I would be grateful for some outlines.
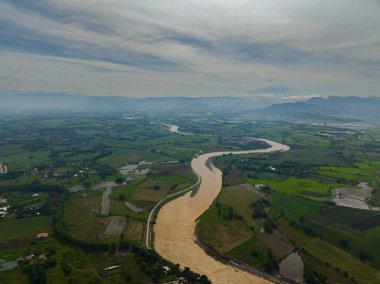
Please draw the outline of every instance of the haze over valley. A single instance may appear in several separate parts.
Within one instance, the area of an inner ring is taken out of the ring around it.
[[[68,0],[2,0],[0,4],[0,210],[0,283],[9,284],[152,284],[331,283],[365,284],[380,283],[380,2],[376,0],[287,1],[273,0],[174,1]]]

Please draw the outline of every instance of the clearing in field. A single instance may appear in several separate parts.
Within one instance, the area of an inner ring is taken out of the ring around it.
[[[117,236],[121,235],[125,227],[126,223],[126,221],[124,217],[118,216],[113,216],[108,220],[108,224],[104,232],[104,235],[110,235]]]
[[[144,226],[145,225],[140,222],[133,220],[129,220],[127,223],[124,233],[124,239],[134,241],[140,242],[142,235],[144,227]]]
[[[278,230],[273,230],[273,233],[269,234],[267,233],[263,233],[259,235],[259,239],[268,247],[270,248],[273,253],[275,258],[277,259],[282,258],[290,254],[294,249],[293,245],[292,245],[280,234]]]
[[[358,188],[352,188],[348,187],[338,188],[333,190],[333,194],[335,195],[335,199],[330,200],[339,206],[351,207],[353,208],[373,210],[380,211],[380,208],[372,206],[366,202],[372,195],[373,188],[369,187],[366,183],[360,183]]]

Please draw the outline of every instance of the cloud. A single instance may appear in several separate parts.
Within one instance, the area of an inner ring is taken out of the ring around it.
[[[0,2],[0,83],[3,89],[22,89],[26,92],[72,92],[93,95],[107,94],[142,96],[189,96],[244,95],[257,96],[273,94],[285,97],[319,95],[348,95],[377,96],[380,85],[380,3],[374,0],[333,0],[326,2],[314,0],[283,1],[279,0],[257,1],[239,0],[207,1],[193,0],[165,1],[85,0],[81,1],[67,0],[16,1],[7,0]]]

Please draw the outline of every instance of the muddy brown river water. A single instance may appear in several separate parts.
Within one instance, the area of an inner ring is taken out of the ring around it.
[[[195,195],[191,197],[191,192],[170,202],[162,207],[158,214],[154,228],[154,248],[162,257],[174,263],[178,263],[183,267],[188,267],[198,273],[207,275],[212,282],[217,284],[230,283],[271,283],[267,280],[259,277],[220,262],[205,253],[203,249],[197,245],[195,233],[196,219],[206,210],[207,210],[219,193],[222,186],[222,174],[220,170],[212,166],[211,169],[205,165],[208,159],[226,154],[240,154],[267,153],[277,151],[286,151],[290,148],[285,145],[275,142],[269,140],[261,139],[271,145],[271,148],[245,151],[219,152],[214,152],[201,155],[193,159],[191,164],[193,169],[202,179],[199,189]]]

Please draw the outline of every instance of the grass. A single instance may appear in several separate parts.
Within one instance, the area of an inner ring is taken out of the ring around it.
[[[48,283],[68,283],[70,278],[75,283],[105,283],[107,284],[126,283],[126,280],[123,276],[123,274],[118,274],[104,278],[99,278],[99,271],[109,266],[122,264],[134,281],[145,281],[144,283],[149,282],[149,278],[140,270],[132,255],[124,256],[116,256],[109,253],[98,253],[84,252],[61,246],[55,255],[58,261],[58,265],[55,267],[46,271]],[[64,257],[72,269],[70,276],[66,276],[62,271],[60,262]]]
[[[324,207],[326,206],[324,203],[311,200],[300,197],[287,195],[282,193],[276,192],[272,192],[269,196],[269,198],[273,204],[276,212],[282,212],[288,218],[293,220],[297,220],[301,217],[305,217],[306,216],[315,214]]]
[[[124,203],[125,202],[119,201],[116,199],[111,199],[110,204],[110,210],[109,215],[112,216],[124,216],[128,214],[130,210],[127,209]]]
[[[374,162],[368,163],[361,162],[353,164],[356,167],[321,167],[317,169],[318,175],[325,176],[337,179],[348,180],[352,182],[358,182],[365,181],[369,182],[374,178],[375,170],[379,170],[380,166],[378,162]]]
[[[317,220],[306,221],[306,225],[311,227],[320,234],[321,234],[324,240],[335,246],[340,248],[353,256],[358,257],[360,252],[364,252],[370,255],[373,259],[369,264],[378,269],[380,268],[380,255],[376,252],[380,251],[380,244],[378,241],[380,236],[374,232],[368,233],[364,231],[360,231],[340,225],[325,222],[321,223]],[[344,247],[340,246],[340,242],[346,239],[348,246]]]
[[[142,183],[136,188],[131,196],[131,201],[152,201],[157,202],[163,198],[168,194],[177,192],[190,186],[191,182],[181,177],[177,177],[173,176],[174,177],[167,177],[154,179],[150,179]],[[177,181],[181,183],[174,189],[170,189]],[[154,190],[155,186],[159,186],[159,189],[155,189]]]
[[[376,226],[366,230],[366,232],[379,236],[380,236],[380,225],[379,225],[377,226]]]
[[[355,279],[360,280],[360,283],[378,283],[380,280],[380,276],[378,271],[364,264],[360,261],[349,254],[322,240],[314,239],[303,248],[309,253],[324,263],[328,263],[332,266],[341,270],[347,272],[350,277],[354,277]]]
[[[100,162],[113,165],[117,165],[121,166],[126,164],[129,163],[137,163],[143,160],[151,161],[156,162],[160,162],[169,160],[170,158],[154,153],[147,151],[143,150],[131,149],[117,149],[115,153],[109,156],[100,159]]]
[[[260,198],[262,195],[249,190],[244,186],[230,186],[222,189],[222,190],[216,201],[221,205],[218,209],[215,201],[210,207],[201,217],[197,226],[199,238],[204,242],[223,254],[235,249],[252,238],[255,234],[254,230],[259,231],[262,225],[262,221],[251,217],[253,211],[250,204]],[[226,220],[221,217],[223,216],[218,216],[218,210],[225,212],[229,207],[233,207],[233,213],[241,216],[243,220]]]
[[[348,226],[375,216],[378,216],[379,214],[372,211],[367,210],[363,210],[345,207],[338,206],[334,206],[325,210],[316,217],[318,218],[322,218],[340,224]]]
[[[100,241],[95,237],[99,234],[103,234],[106,226],[102,224],[103,219],[98,216],[100,209],[100,203],[102,192],[104,190],[88,190],[86,191],[77,193],[71,196],[71,197],[65,205],[65,218],[70,225],[70,231],[75,238],[82,239],[87,239],[93,241]]]
[[[18,269],[14,269],[9,271],[4,271],[0,272],[0,283],[9,284],[13,284],[28,283],[27,276],[23,274]]]
[[[290,252],[292,252],[294,248],[290,243],[289,241],[285,240],[283,236],[280,234],[278,230],[274,230],[272,234],[270,234],[264,233],[259,235],[259,238],[262,242],[264,244],[271,249],[275,258],[280,259],[287,256]]]
[[[307,244],[312,238],[306,235],[302,232],[290,226],[287,221],[283,218],[281,218],[276,221],[277,229],[293,244],[296,246]]]
[[[267,254],[268,248],[257,239],[257,237],[251,237],[251,238],[233,249],[228,252],[228,255],[241,260],[245,262],[258,268],[263,269],[264,267],[264,263],[269,259]],[[258,254],[257,256],[252,254],[252,251],[256,251]]]
[[[234,220],[229,221],[225,221],[217,215],[215,201],[208,210],[201,216],[200,220],[197,225],[198,236],[203,242],[212,247],[219,252],[224,253],[230,250],[239,245],[247,240],[252,236],[252,232],[242,221]]]
[[[225,186],[238,185],[244,183],[244,182],[240,177],[241,173],[242,172],[236,169],[232,169],[228,174],[223,176],[223,183]]]
[[[260,220],[254,219],[251,216],[253,211],[250,205],[255,201],[262,197],[262,195],[255,192],[249,190],[244,186],[229,186],[231,187],[226,187],[222,189],[221,193],[218,200],[223,204],[227,206],[230,206],[234,208],[234,212],[242,216],[245,223],[252,227],[254,227],[256,231],[259,231],[262,222]]]
[[[327,198],[310,197],[309,192],[318,194],[322,196],[329,194],[329,185],[327,184],[312,180],[293,177],[290,177],[282,181],[278,181],[248,178],[247,182],[253,185],[256,184],[264,184],[268,186],[273,190],[291,195],[304,196],[316,199],[320,199],[324,200]]]
[[[14,153],[4,156],[1,157],[2,161],[8,165],[8,171],[10,171],[21,170],[21,171],[30,169],[36,166],[37,165],[45,163],[49,161],[49,151],[26,151],[28,152],[22,151],[24,152],[20,152]]]
[[[25,238],[35,238],[36,235],[41,232],[51,232],[51,217],[47,216],[42,216],[40,217],[36,217],[17,219],[9,219],[7,218],[0,221],[0,242],[3,242],[9,240]]]
[[[126,240],[140,242],[141,240],[144,228],[144,224],[140,222],[133,220],[129,220],[126,226],[124,233],[124,239]]]
[[[372,191],[372,196],[371,200],[374,206],[380,207],[380,188],[378,184],[377,183],[373,192]]]
[[[336,155],[334,149],[329,147],[312,147],[308,146],[303,149],[294,149],[283,154],[276,162],[281,163],[285,161],[292,161],[301,162],[316,166],[331,165],[340,167],[343,166],[350,166],[347,162],[340,157]],[[298,145],[302,141],[295,143]]]
[[[356,283],[340,274],[333,268],[334,267],[328,266],[307,253],[301,250],[300,254],[302,259],[303,260],[305,269],[312,271],[317,271],[325,276],[333,283],[342,283],[353,284]]]

